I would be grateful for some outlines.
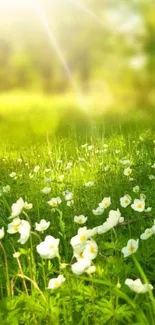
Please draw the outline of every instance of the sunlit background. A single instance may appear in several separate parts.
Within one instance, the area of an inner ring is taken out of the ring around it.
[[[0,119],[1,127],[5,129],[4,120],[7,114],[11,122],[19,120],[20,124],[27,118],[30,122],[37,113],[38,125],[43,113],[47,118],[45,129],[52,126],[48,119],[57,121],[61,117],[62,121],[65,115],[68,122],[68,115],[75,121],[80,115],[79,122],[84,119],[99,118],[111,113],[115,119],[117,114],[130,118],[137,113],[144,116],[154,112],[155,98],[154,88],[155,84],[155,3],[151,0],[106,0],[10,0],[0,1]]]

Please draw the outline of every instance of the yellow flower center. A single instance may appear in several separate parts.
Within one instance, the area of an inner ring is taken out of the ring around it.
[[[80,241],[83,242],[86,240],[86,236],[84,235],[83,234],[80,238]]]
[[[60,286],[60,282],[59,281],[55,281],[55,286],[58,287]]]
[[[89,251],[90,253],[94,253],[95,251],[95,250],[94,246],[90,246]]]
[[[79,218],[78,221],[80,223],[84,222],[83,221],[82,218]]]
[[[140,202],[137,206],[139,209],[142,208],[142,204]]]
[[[19,226],[20,225],[14,225],[13,227],[14,231],[16,231],[17,233]]]
[[[129,203],[129,200],[127,199],[125,199],[124,203],[127,204]]]
[[[129,248],[129,250],[132,254],[134,252],[135,248],[135,247],[131,245]]]

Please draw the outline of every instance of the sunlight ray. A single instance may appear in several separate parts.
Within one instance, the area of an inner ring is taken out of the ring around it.
[[[55,50],[57,54],[59,59],[61,62],[69,78],[74,89],[75,90],[78,97],[81,96],[81,92],[73,76],[69,66],[66,60],[62,50],[55,36],[53,31],[49,26],[48,22],[45,15],[44,9],[39,5],[35,1],[35,8],[37,11],[37,13],[44,27],[51,42],[51,43]]]
[[[78,8],[84,12],[89,16],[97,23],[101,26],[103,27],[107,27],[106,24],[104,24],[102,20],[92,11],[89,7],[84,4],[79,0],[66,0],[73,4]]]

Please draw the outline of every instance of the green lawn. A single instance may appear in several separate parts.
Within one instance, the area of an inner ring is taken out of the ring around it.
[[[154,233],[146,240],[140,239],[140,235],[154,224],[155,206],[155,172],[153,166],[155,162],[155,144],[154,123],[140,115],[138,120],[133,113],[133,119],[128,120],[129,112],[126,119],[121,120],[114,114],[110,117],[105,117],[96,124],[86,117],[86,113],[79,111],[74,102],[69,99],[62,100],[38,98],[33,100],[17,98],[13,101],[13,97],[1,96],[0,121],[0,194],[0,228],[4,227],[5,235],[0,242],[0,264],[1,268],[0,279],[0,324],[6,324],[77,325],[124,325],[128,324],[137,325],[154,325],[155,315],[154,289],[142,294],[134,293],[124,282],[128,278],[133,280],[140,278],[143,284],[151,283],[155,287],[155,240]],[[74,274],[71,267],[76,261],[70,241],[72,237],[76,235],[79,228],[85,226],[90,230],[103,224],[108,217],[110,211],[119,209],[124,220],[122,224],[118,223],[105,233],[89,236],[87,240],[95,240],[98,246],[98,254],[91,262],[96,268],[96,272],[91,275],[84,271],[79,275]],[[21,209],[20,220],[26,220],[31,226],[30,236],[24,245],[17,242],[20,236],[18,226],[15,234],[7,233],[8,225],[13,220],[8,218],[11,214],[11,207],[21,196],[25,202],[34,204],[31,210]],[[47,234],[60,239],[59,248],[59,258],[42,259],[36,249],[37,245],[44,240]],[[135,211],[131,206],[131,202],[126,208],[120,205],[120,198],[126,194],[130,195],[132,201],[140,198],[145,207],[141,212]],[[127,257],[123,256],[122,249],[127,243],[129,239],[139,239],[139,246],[136,252]],[[111,205],[105,209],[101,215],[94,215],[92,210],[97,208],[100,202],[107,197],[111,197]],[[66,278],[63,284],[54,290],[47,288],[50,279],[58,277],[61,273]],[[35,231],[35,222],[39,223],[42,218],[50,222],[49,228],[43,232]],[[54,197],[60,197],[61,202],[54,210],[47,202]],[[76,224],[73,217],[81,215],[87,216],[86,224]],[[62,193],[67,190],[73,193],[73,198],[67,201]],[[51,192],[45,195],[41,190],[45,187],[51,187]],[[131,167],[131,175],[124,175],[124,169]],[[140,186],[138,193],[133,190],[136,185]],[[89,181],[93,182],[91,187],[85,186]],[[18,257],[13,257],[14,252],[19,252]],[[76,107],[70,116],[72,105]],[[10,190],[3,188],[10,185]],[[146,209],[152,207],[151,211]]]

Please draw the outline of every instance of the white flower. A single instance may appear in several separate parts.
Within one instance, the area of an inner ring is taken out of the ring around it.
[[[26,243],[30,236],[30,230],[31,228],[29,222],[25,220],[21,220],[21,222],[19,226],[18,231],[20,235],[20,237],[18,241],[19,243],[23,245],[24,244]]]
[[[3,226],[0,230],[0,239],[2,239],[3,238],[5,234],[4,228]]]
[[[44,194],[49,194],[51,191],[51,187],[45,187],[40,191]]]
[[[87,181],[89,182],[85,183],[85,186],[88,187],[92,187],[94,185],[94,181]]]
[[[75,216],[74,218],[74,222],[79,224],[83,224],[87,221],[87,217],[83,216],[85,215],[81,215],[79,216]]]
[[[130,239],[127,244],[127,246],[123,247],[122,252],[125,258],[126,257],[127,257],[132,254],[136,252],[139,246],[139,239],[135,240],[134,239]]]
[[[26,210],[29,210],[33,208],[33,204],[31,203],[25,202],[24,207]]]
[[[59,176],[59,179],[61,183],[63,181],[65,176],[63,174]]]
[[[38,253],[39,253],[42,258],[47,259],[52,259],[57,256],[58,256],[59,252],[58,251],[59,241],[61,240],[57,239],[56,239],[52,236],[46,236],[45,240],[38,245],[37,246],[36,248]]]
[[[60,205],[62,201],[60,197],[54,197],[56,198],[52,198],[50,201],[46,202],[52,207],[58,207],[59,203]]]
[[[152,207],[149,207],[143,210],[146,212],[150,212],[152,209]]]
[[[43,171],[45,171],[45,173],[47,173],[51,171],[51,168],[47,168]]]
[[[96,272],[96,266],[92,266],[94,265],[90,266],[90,267],[86,269],[86,273],[89,275],[90,275]]]
[[[22,163],[22,159],[20,157],[19,159],[18,157],[17,162]]]
[[[148,176],[149,180],[155,180],[155,176],[154,175],[150,175]]]
[[[151,167],[154,169],[155,167],[155,162]]]
[[[94,240],[90,240],[85,243],[85,247],[83,252],[83,256],[85,259],[89,259],[91,260],[95,259],[98,253],[98,247],[95,241]]]
[[[56,278],[54,278],[49,281],[48,285],[48,289],[50,289],[54,290],[60,287],[65,281],[65,277],[62,275],[60,275]]]
[[[145,201],[144,200],[136,199],[135,199],[133,204],[131,206],[133,210],[140,212],[144,211],[145,207]]]
[[[120,163],[123,165],[130,165],[130,160],[126,159],[122,159],[121,161],[120,159]]]
[[[69,200],[71,201],[67,201],[66,205],[67,203],[67,207],[68,205],[70,207],[74,205],[74,200]]]
[[[99,205],[99,207],[103,208],[101,207],[105,208],[104,209],[109,207],[111,204],[111,198],[109,197],[105,197],[101,202]]]
[[[45,183],[51,183],[52,182],[52,178],[50,177],[46,177],[45,179]]]
[[[132,172],[132,169],[129,167],[128,167],[124,169],[124,172],[123,172],[125,176],[130,176]]]
[[[98,234],[102,234],[105,233],[111,229],[110,224],[109,224],[106,222],[103,223],[103,224],[97,227],[97,232]]]
[[[140,188],[137,184],[134,188],[133,186],[133,192],[138,193],[140,189]]]
[[[153,289],[153,286],[150,284],[142,284],[141,280],[139,279],[134,280],[130,279],[126,279],[125,284],[133,291],[139,294],[146,293],[148,291]]]
[[[7,232],[10,234],[13,234],[18,232],[21,221],[19,217],[15,218],[14,218],[12,222],[8,224],[8,228]]]
[[[4,186],[2,189],[3,193],[9,193],[11,189],[12,188],[8,185]]]
[[[104,168],[104,171],[108,171],[110,168],[109,164],[108,166],[107,164]]]
[[[149,228],[145,229],[144,233],[141,234],[140,237],[142,240],[146,240],[154,234],[154,232],[152,228]]]
[[[93,234],[93,230],[89,229],[86,228],[88,227],[83,227],[78,229],[78,234],[76,236],[72,237],[70,242],[73,248],[75,248],[75,247],[85,243],[89,237],[90,238]]]
[[[33,171],[35,172],[33,173],[38,173],[40,169],[40,166],[38,164],[37,166],[35,166]]]
[[[48,229],[49,225],[50,227],[50,222],[48,222],[44,219],[43,219],[39,222],[41,223],[35,223],[35,230],[41,232],[46,231],[44,230]]]
[[[116,227],[115,226],[119,223],[121,223],[125,220],[123,219],[125,218],[121,217],[121,213],[120,213],[119,209],[115,210],[110,210],[109,215],[106,221],[110,228]]]
[[[17,202],[12,205],[11,210],[12,208],[11,216],[8,218],[13,218],[19,216],[19,215],[22,211],[24,207],[25,203],[23,199],[21,198],[17,200]]]
[[[120,205],[125,208],[130,204],[132,200],[130,196],[128,194],[124,195],[124,196],[120,198]]]
[[[146,199],[146,195],[142,193],[140,195],[140,200],[141,200],[145,201]]]
[[[14,172],[10,173],[9,177],[10,176],[12,178],[16,178],[16,174],[17,173]]]
[[[87,269],[89,268],[91,264],[91,260],[89,259],[83,259],[85,258],[81,259],[77,262],[72,265],[71,267],[72,271],[75,275],[79,275],[83,274],[86,270]]]
[[[104,211],[104,207],[100,207],[100,205],[97,209],[93,209],[92,211],[94,215],[102,215]]]
[[[19,258],[21,254],[20,252],[15,252],[13,255],[14,258]]]
[[[64,190],[66,191],[62,191],[64,192],[62,193],[66,201],[71,201],[73,198],[73,193],[67,190]]]

